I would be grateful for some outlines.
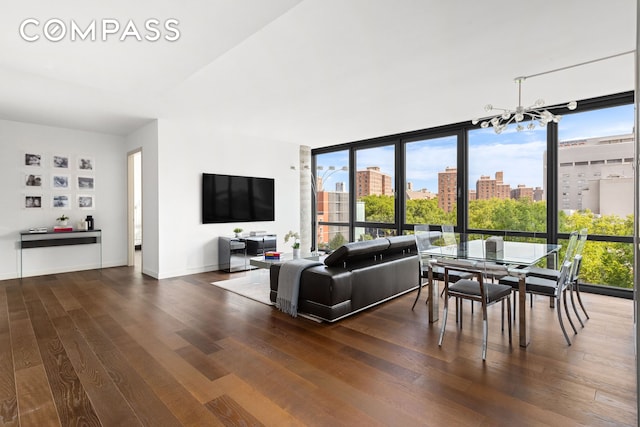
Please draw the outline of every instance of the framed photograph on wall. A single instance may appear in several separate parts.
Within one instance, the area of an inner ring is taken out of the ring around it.
[[[94,177],[88,176],[78,176],[77,179],[77,186],[79,190],[94,190],[95,186]]]
[[[43,176],[40,174],[25,174],[24,177],[24,185],[29,188],[41,188],[43,184]]]
[[[62,169],[69,169],[69,157],[65,155],[61,155],[57,154],[59,155],[53,155],[52,160],[52,166],[53,168]]]
[[[95,196],[93,195],[89,195],[83,194],[85,195],[78,195],[77,198],[77,207],[80,209],[87,210],[91,210],[95,209]]]
[[[43,205],[43,196],[40,194],[24,194],[23,197],[23,208],[28,209],[42,209]]]
[[[52,208],[57,209],[70,209],[71,205],[70,204],[70,196],[67,194],[54,194],[52,197]]]
[[[42,154],[31,152],[26,152],[24,155],[24,166],[31,167],[42,167],[43,158]]]
[[[54,174],[52,177],[52,187],[55,189],[68,189],[69,187],[69,175],[59,174]]]
[[[89,156],[78,156],[77,167],[77,169],[81,172],[93,172],[95,169],[95,160],[93,157]]]

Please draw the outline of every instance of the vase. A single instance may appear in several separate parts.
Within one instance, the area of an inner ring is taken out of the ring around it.
[[[299,259],[300,257],[300,248],[293,248],[293,258],[295,259]]]

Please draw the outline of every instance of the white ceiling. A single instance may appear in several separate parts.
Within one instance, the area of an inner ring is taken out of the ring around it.
[[[509,0],[459,1],[423,0],[120,0],[96,3],[84,0],[34,1],[3,5],[0,24],[0,118],[124,135],[155,118],[189,117],[205,120],[225,131],[314,146],[322,146],[468,120],[482,114],[485,103],[513,108],[518,100],[514,77],[544,72],[636,49],[636,0],[561,0],[535,3]],[[634,55],[629,55],[528,79],[523,86],[524,105],[542,97],[550,104],[633,90]],[[143,33],[145,19],[178,19],[181,36],[177,42],[119,41],[116,35],[108,41],[23,41],[17,29],[25,18],[72,20],[84,26],[93,19],[114,18],[124,25],[131,18]]]

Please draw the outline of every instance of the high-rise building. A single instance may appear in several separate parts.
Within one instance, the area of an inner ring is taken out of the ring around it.
[[[623,217],[633,213],[633,166],[634,138],[632,134],[565,141],[559,141],[558,158],[558,208],[567,211],[588,209],[597,214],[605,215],[614,214]],[[545,167],[545,176],[544,187],[546,192],[547,187]],[[542,162],[546,167],[546,151]]]
[[[451,212],[456,204],[457,200],[457,168],[453,167],[446,167],[445,172],[438,172],[438,207],[446,212]]]
[[[534,195],[535,190],[531,187],[527,187],[526,185],[522,184],[518,184],[516,189],[511,189],[511,193],[510,198],[517,200],[524,199],[535,200]]]
[[[503,199],[508,199],[512,197],[511,192],[511,188],[509,184],[504,184],[503,179],[503,171],[499,171],[495,173],[495,179],[492,179],[488,176],[483,175],[476,183],[476,198],[480,200],[484,199],[486,200],[494,198]]]
[[[369,195],[393,195],[392,183],[391,176],[380,171],[380,168],[376,166],[366,167],[366,170],[357,171],[356,178],[356,196],[359,198]]]

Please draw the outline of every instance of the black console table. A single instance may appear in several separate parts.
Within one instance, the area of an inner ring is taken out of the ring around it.
[[[98,229],[96,230],[79,230],[59,232],[48,230],[45,232],[36,232],[26,231],[20,232],[20,240],[19,244],[20,254],[20,278],[23,278],[23,256],[22,252],[24,249],[72,245],[99,244],[99,261],[100,269],[102,269],[102,231]]]
[[[256,268],[250,265],[249,259],[263,254],[267,251],[275,251],[277,236],[272,234],[259,236],[233,237],[220,236],[218,240],[218,259],[219,269],[226,272],[230,272],[243,271]]]

